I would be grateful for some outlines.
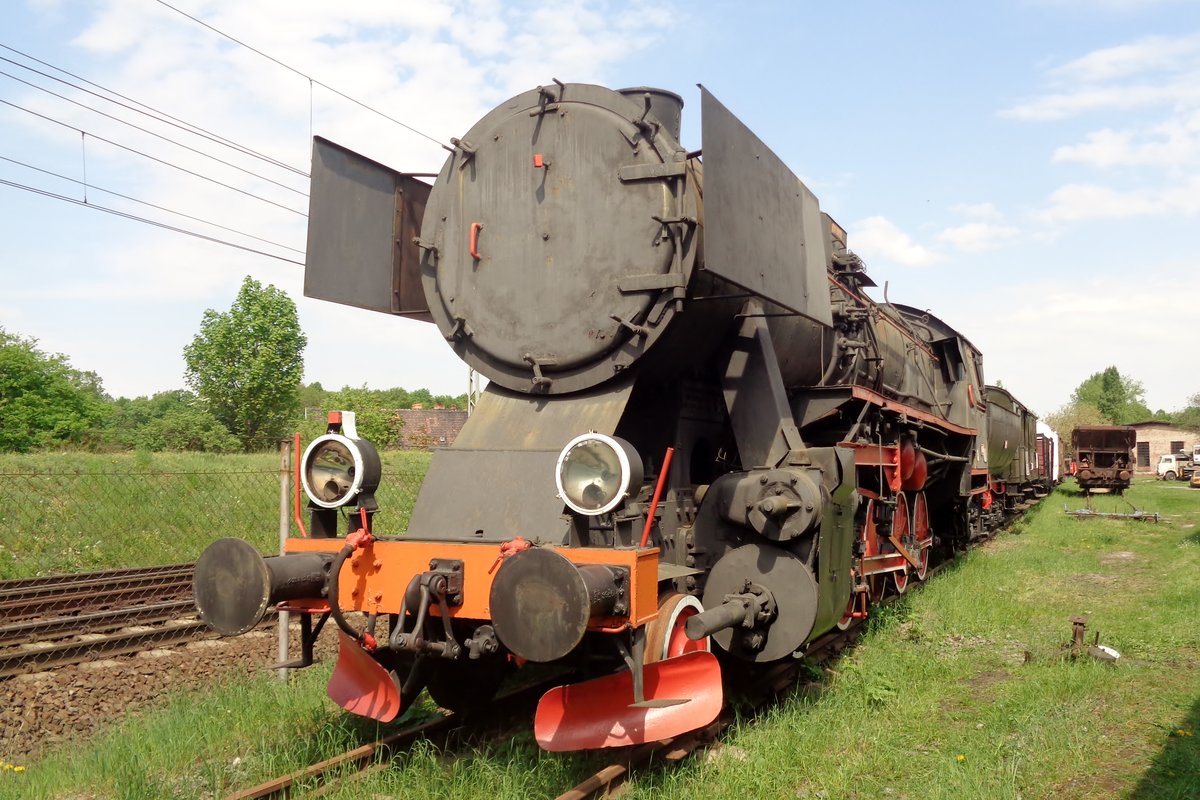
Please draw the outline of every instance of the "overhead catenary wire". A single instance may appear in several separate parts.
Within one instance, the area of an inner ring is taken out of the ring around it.
[[[239,188],[149,154],[143,151],[124,145],[49,116],[0,98],[0,103],[69,129],[79,132],[97,140],[196,177],[300,216],[307,217],[306,213],[253,193]]]
[[[83,199],[83,204],[92,205],[87,200],[86,190],[91,189],[168,213],[208,225],[219,229],[304,255],[305,251],[199,217],[143,200],[89,183],[85,179],[81,180],[64,175],[15,159],[0,155],[0,160],[15,164],[47,175],[74,183],[82,185],[85,191]]]
[[[416,128],[361,101],[246,43],[194,16],[162,0],[155,0],[161,5],[189,19],[222,37],[243,47],[324,89],[411,132],[420,136],[441,147],[446,147],[444,142]]]
[[[304,262],[268,252],[198,232],[170,225],[108,207],[86,202],[50,191],[0,178],[0,184],[99,211],[193,237],[297,265],[304,266]]]
[[[39,71],[11,59],[0,57],[1,60],[43,76],[134,112],[240,152],[307,178],[309,174],[301,169],[209,130],[175,116],[29,54],[0,42],[0,47],[29,60],[66,75],[127,102],[121,102],[50,74]]]
[[[45,88],[0,69],[0,74],[11,79],[77,106],[147,134],[261,180],[307,198],[308,194],[295,188],[188,145],[164,135],[135,124]],[[0,60],[8,60],[0,56]]]

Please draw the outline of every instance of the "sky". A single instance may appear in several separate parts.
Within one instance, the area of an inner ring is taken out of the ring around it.
[[[0,298],[0,326],[100,376],[109,395],[131,397],[184,387],[182,350],[196,336],[205,309],[228,310],[245,276],[280,287],[295,299],[308,342],[304,379],[334,390],[343,386],[427,388],[437,395],[466,392],[467,372],[431,325],[302,297],[310,136],[321,135],[401,171],[437,172],[445,158],[444,144],[506,98],[552,80],[671,89],[684,97],[683,145],[700,149],[699,84],[703,84],[782,158],[843,227],[879,288],[873,296],[925,309],[957,329],[984,352],[985,373],[1043,416],[1066,403],[1081,381],[1111,365],[1142,384],[1150,409],[1181,409],[1200,386],[1200,3],[1195,0],[1009,0],[1005,2],[676,2],[672,0],[357,0],[6,0],[0,13]],[[240,249],[133,220],[123,213],[237,244]]]

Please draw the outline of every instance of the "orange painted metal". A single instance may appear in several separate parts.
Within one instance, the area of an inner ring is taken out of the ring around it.
[[[399,689],[391,673],[383,667],[355,640],[339,630],[339,652],[338,661],[328,683],[327,694],[332,700],[350,712],[382,722],[389,722],[398,716],[403,709],[403,703]]]
[[[463,603],[450,609],[451,617],[484,620],[491,619],[489,595],[494,574],[491,570],[501,552],[501,544],[419,541],[374,541],[357,550],[344,564],[339,577],[339,605],[345,611],[364,611],[370,613],[399,613],[404,592],[412,577],[428,570],[432,559],[454,559],[462,561],[464,580]],[[556,548],[551,549],[576,564],[601,564],[627,567],[630,574],[630,612],[628,616],[593,619],[593,629],[619,627],[629,623],[641,626],[657,615],[658,549]],[[285,552],[337,552],[347,543],[341,538],[288,539]],[[429,613],[439,614],[435,605]]]
[[[293,452],[292,456],[294,464],[293,488],[294,498],[294,519],[302,538],[307,538],[308,534],[301,515],[301,459],[301,435],[297,431],[294,436]]]
[[[677,736],[707,725],[717,717],[723,705],[723,693],[720,666],[715,656],[707,652],[691,652],[677,657],[644,665],[644,697],[648,701],[682,700],[686,702],[658,707],[634,707],[633,676],[628,670],[577,684],[553,688],[541,698],[534,720],[535,739],[544,750],[559,752],[642,744]]]

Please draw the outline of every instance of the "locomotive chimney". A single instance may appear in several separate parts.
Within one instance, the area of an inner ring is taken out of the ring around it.
[[[681,134],[681,117],[683,105],[683,100],[679,95],[662,89],[647,87],[633,87],[619,90],[620,94],[628,98],[640,107],[644,106],[646,96],[649,96],[650,106],[649,112],[677,142]]]

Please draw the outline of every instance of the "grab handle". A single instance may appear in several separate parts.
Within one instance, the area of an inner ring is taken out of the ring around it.
[[[481,255],[478,251],[478,237],[479,233],[484,227],[482,223],[477,222],[473,222],[470,227],[469,252],[472,258],[477,261],[481,259]]]

